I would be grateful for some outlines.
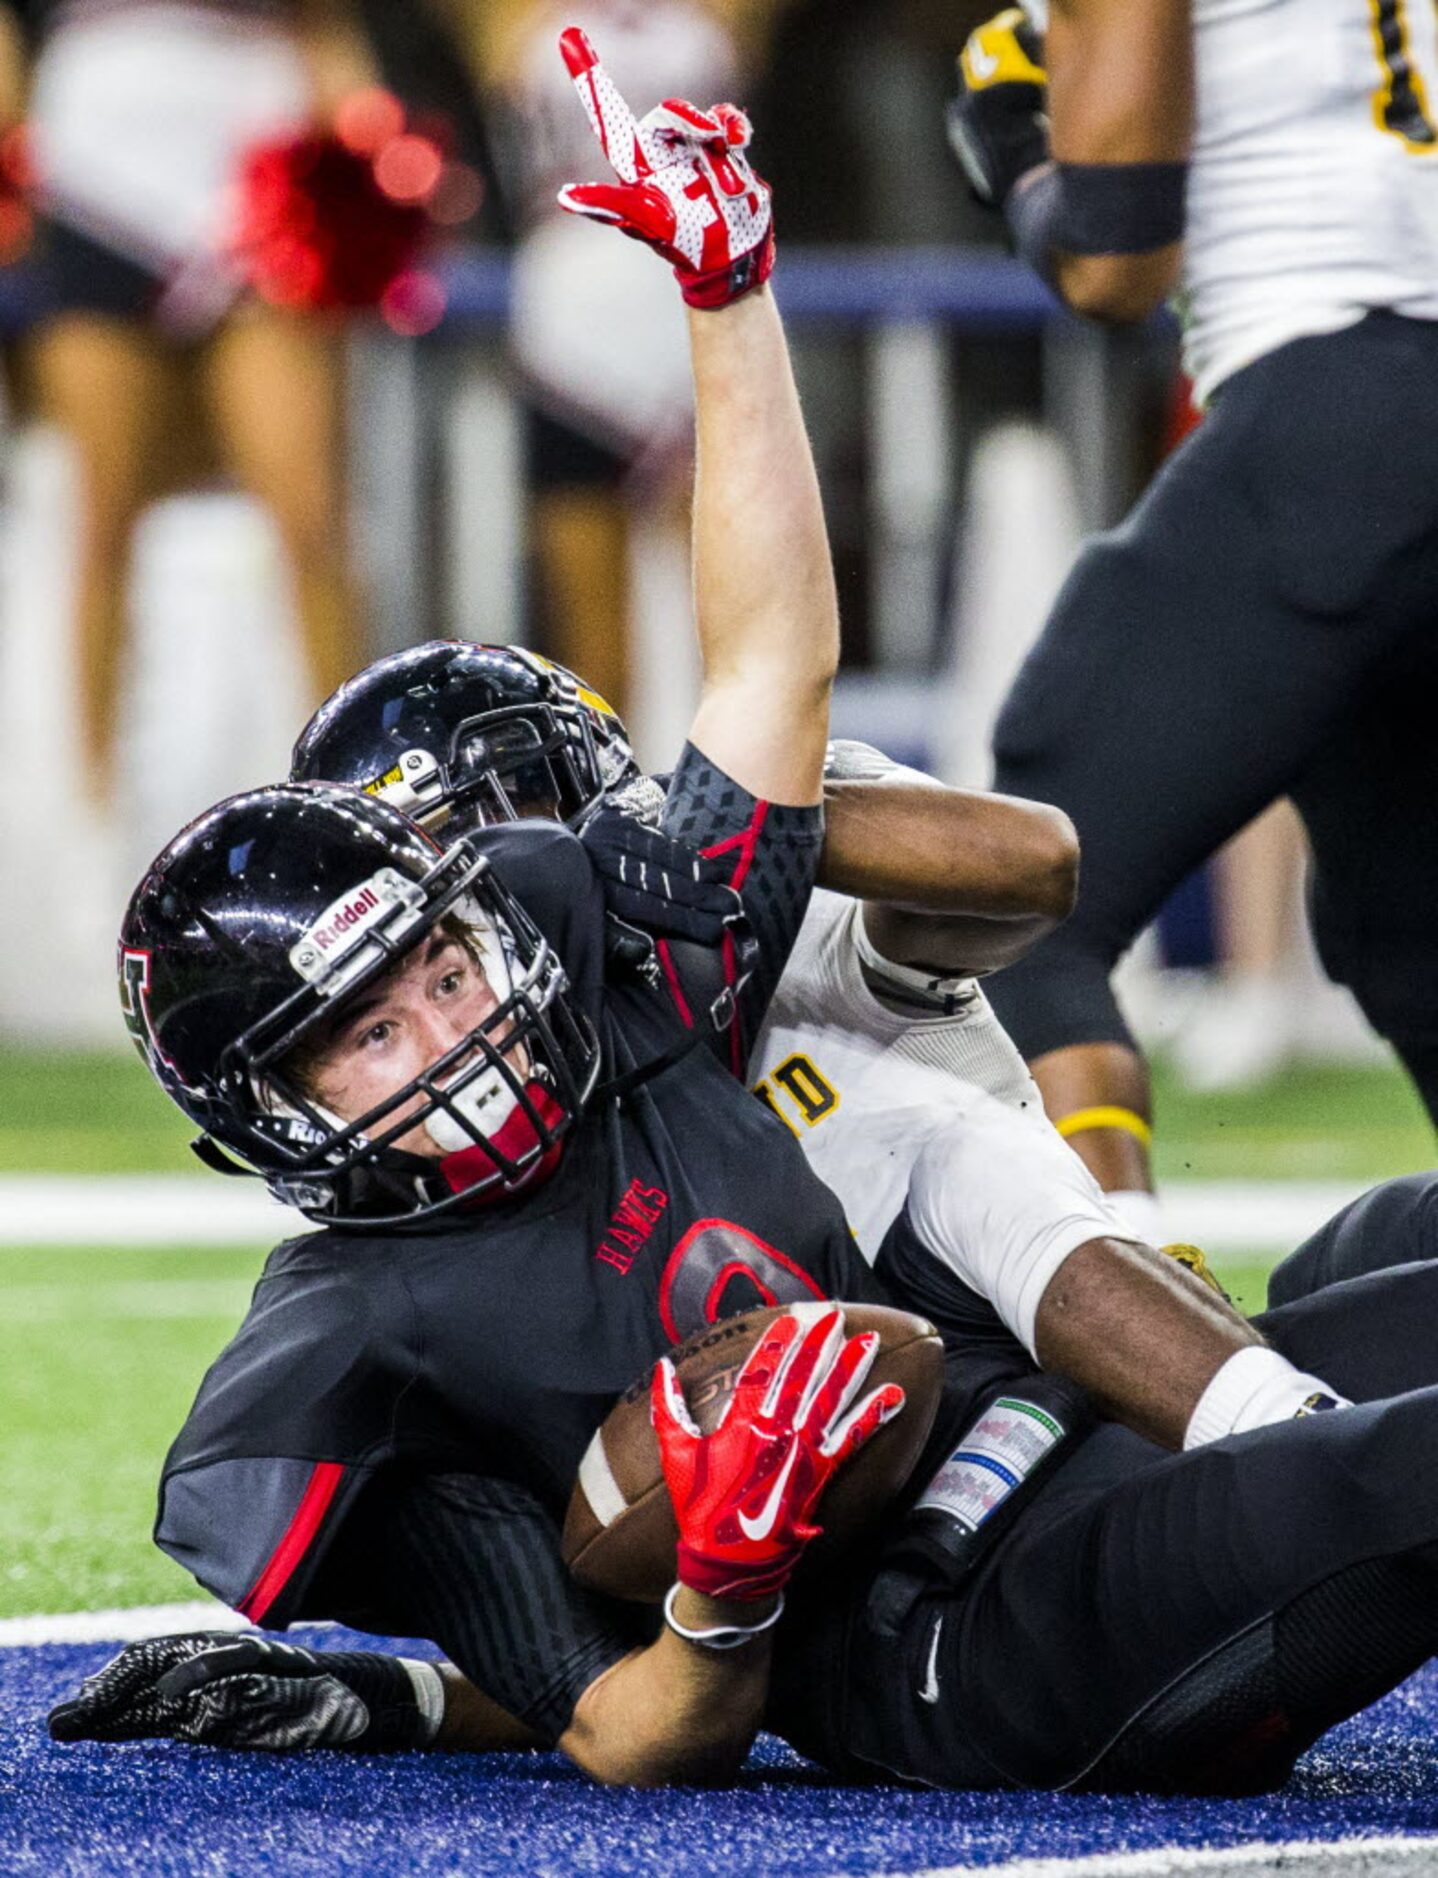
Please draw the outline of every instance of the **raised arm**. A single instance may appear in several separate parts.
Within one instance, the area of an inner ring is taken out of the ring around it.
[[[691,736],[693,743],[756,797],[800,806],[820,801],[830,693],[839,654],[837,601],[818,485],[777,310],[766,288],[718,313],[689,315],[696,391],[697,459],[694,510],[695,605],[703,665],[703,689]]]
[[[1004,212],[1018,250],[1078,312],[1119,324],[1145,318],[1175,288],[1181,264],[1186,170],[1193,135],[1194,93],[1191,0],[1049,0],[1042,44],[1029,16],[1038,9],[1012,7],[974,31],[959,60],[960,94],[951,112],[951,134],[976,196]]]
[[[672,99],[635,121],[582,33],[570,28],[560,43],[582,102],[619,182],[566,187],[559,196],[564,208],[617,226],[652,246],[672,265],[688,307],[696,403],[697,467],[694,503],[695,604],[703,665],[703,689],[690,740],[711,762],[757,799],[795,807],[819,803],[830,689],[838,657],[837,607],[820,497],[778,313],[765,284],[774,258],[769,190],[747,162],[749,121],[731,105],[706,110]]]

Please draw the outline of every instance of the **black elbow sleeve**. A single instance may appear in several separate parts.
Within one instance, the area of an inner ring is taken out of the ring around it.
[[[1005,209],[1018,253],[1046,279],[1052,279],[1055,254],[1136,255],[1151,252],[1180,240],[1184,234],[1187,164],[1179,162],[1128,164],[1079,164],[1055,162],[1012,192]]]

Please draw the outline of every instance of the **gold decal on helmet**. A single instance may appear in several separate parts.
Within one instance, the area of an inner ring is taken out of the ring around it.
[[[599,694],[581,684],[577,686],[577,696],[580,702],[603,715],[617,720],[619,713]]]
[[[380,776],[361,784],[362,792],[375,796],[381,796],[385,790],[403,781],[400,767],[396,765]]]

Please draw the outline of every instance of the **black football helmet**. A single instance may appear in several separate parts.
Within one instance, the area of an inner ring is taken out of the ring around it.
[[[315,713],[293,748],[291,780],[343,782],[385,800],[430,828],[462,810],[457,826],[542,815],[580,828],[609,791],[641,777],[622,722],[609,705],[571,672],[522,648],[435,640],[378,659],[340,687]]]
[[[204,1133],[195,1148],[210,1165],[262,1174],[277,1195],[323,1224],[386,1226],[412,1222],[463,1204],[518,1192],[548,1175],[598,1079],[600,1052],[593,1025],[572,996],[559,956],[499,876],[480,843],[498,844],[505,831],[458,838],[443,847],[389,804],[342,787],[289,784],[231,797],[190,825],[156,860],[130,901],[119,942],[120,998],[132,1037],[161,1086]],[[442,1057],[357,1119],[345,1121],[321,1107],[296,1071],[297,1054],[331,1036],[336,1019],[441,922],[478,963],[499,1003]],[[442,1154],[433,1160],[395,1145],[421,1124]]]

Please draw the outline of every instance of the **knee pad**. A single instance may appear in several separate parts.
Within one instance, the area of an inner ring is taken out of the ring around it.
[[[1269,1279],[1268,1302],[1270,1308],[1297,1301],[1336,1283],[1403,1264],[1438,1259],[1438,1176],[1428,1173],[1394,1178],[1370,1190],[1348,1205],[1273,1270]],[[1435,1051],[1434,1070],[1438,1077],[1438,1055]]]

